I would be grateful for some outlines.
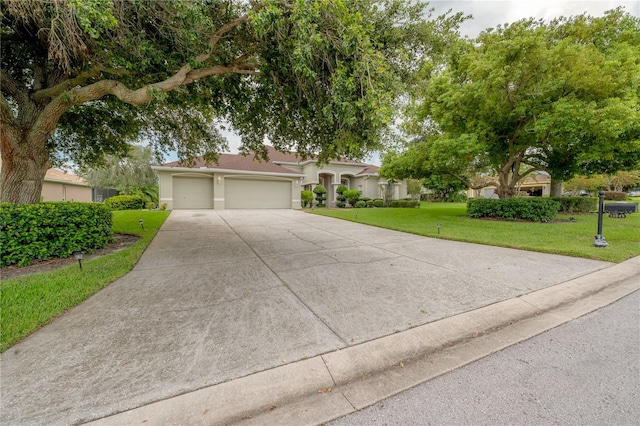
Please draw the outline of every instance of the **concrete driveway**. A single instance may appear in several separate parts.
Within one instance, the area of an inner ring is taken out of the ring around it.
[[[173,211],[133,271],[1,355],[1,424],[68,424],[85,422],[268,369],[357,344],[544,288],[611,266],[611,263],[426,238],[289,210]]]

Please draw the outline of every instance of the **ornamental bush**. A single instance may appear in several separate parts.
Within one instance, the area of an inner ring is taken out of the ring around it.
[[[357,208],[365,208],[366,206],[366,202],[362,200],[360,200],[356,202],[354,207]]]
[[[598,199],[593,197],[555,197],[551,199],[560,204],[559,212],[564,213],[585,213],[597,211],[598,207]]]
[[[374,199],[373,202],[373,206],[379,208],[384,206],[384,201],[381,199]]]
[[[551,221],[557,214],[561,205],[552,199],[548,198],[521,198],[499,199],[488,199],[481,198],[469,200],[467,204],[467,212],[469,216],[474,218],[491,217],[507,220],[514,220],[519,219],[531,221]]]
[[[119,195],[108,198],[104,203],[106,206],[112,210],[133,210],[142,209],[144,206],[144,200],[141,196],[135,195]]]
[[[419,207],[420,203],[416,200],[408,200],[405,199],[401,200],[391,200],[389,204],[389,207],[396,208],[414,208]]]
[[[361,191],[357,190],[345,190],[342,195],[345,197],[351,206],[355,206],[355,205],[359,199],[360,195],[361,195]]]
[[[613,191],[605,191],[604,195],[605,200],[621,201],[625,201],[626,199],[627,194],[625,192]]]
[[[316,185],[312,192],[316,194],[317,207],[325,207],[324,201],[328,198],[327,197],[323,195],[327,193],[327,189],[322,185]]]
[[[91,252],[96,249],[105,247],[112,239],[112,214],[108,207],[101,204],[74,202],[49,202],[37,204],[0,204],[0,265],[4,267],[10,265],[26,266],[34,260],[54,257],[67,258],[75,251]]]
[[[301,195],[302,207],[304,207],[311,206],[313,201],[313,192],[309,190],[303,190],[302,192],[301,190]]]
[[[341,185],[336,188],[336,193],[341,195],[345,192],[344,191],[348,190],[348,187],[344,185]]]

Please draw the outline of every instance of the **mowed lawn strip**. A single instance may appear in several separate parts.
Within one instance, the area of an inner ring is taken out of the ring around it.
[[[502,221],[486,219],[474,219],[466,216],[466,203],[428,203],[422,202],[420,208],[411,209],[397,208],[313,209],[313,213],[380,227],[431,237],[556,254],[560,254],[614,262],[618,263],[633,257],[640,255],[640,214],[632,214],[623,219],[610,218],[606,214],[603,219],[603,235],[610,246],[606,248],[598,248],[593,246],[597,229],[597,214],[558,215],[553,223]],[[440,223],[440,235],[436,225]],[[575,222],[569,221],[572,216]]]
[[[132,234],[142,237],[137,242],[121,251],[83,262],[83,270],[76,264],[51,271],[4,280],[0,283],[0,352],[4,351],[56,317],[85,300],[96,292],[129,272],[135,265],[146,248],[168,216],[169,211],[115,211],[113,215],[113,233]],[[144,220],[144,230],[140,227],[139,218]]]

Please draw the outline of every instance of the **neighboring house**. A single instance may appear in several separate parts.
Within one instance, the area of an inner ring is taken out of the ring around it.
[[[551,180],[550,176],[544,173],[539,173],[534,175],[530,175],[518,183],[516,187],[517,192],[517,196],[527,197],[528,196],[550,196]],[[481,189],[470,189],[466,191],[469,198],[498,198],[495,194],[496,186],[488,186]]]
[[[389,183],[377,175],[378,167],[349,160],[332,161],[322,166],[318,166],[316,159],[301,160],[295,153],[282,153],[268,146],[269,162],[260,162],[252,157],[232,154],[220,154],[218,163],[207,166],[202,159],[198,159],[193,167],[182,167],[176,161],[152,167],[159,179],[160,204],[167,203],[167,209],[204,209],[301,208],[301,190],[312,190],[320,183],[327,188],[327,206],[335,206],[338,186],[342,185],[362,191],[362,197],[383,198],[386,192],[388,198],[406,198],[406,182]]]
[[[92,202],[92,190],[88,183],[82,178],[54,168],[47,170],[44,181],[41,195],[44,201],[67,201]]]

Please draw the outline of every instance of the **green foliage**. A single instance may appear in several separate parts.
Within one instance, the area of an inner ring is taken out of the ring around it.
[[[482,218],[489,217],[507,220],[514,220],[518,219],[532,221],[542,221],[547,222],[552,220],[557,214],[560,208],[560,204],[552,199],[546,198],[521,198],[499,199],[490,199],[478,198],[469,200],[467,204],[468,216],[475,218]]]
[[[613,191],[605,191],[604,195],[606,200],[625,201],[626,199],[626,194],[625,192]]]
[[[339,208],[344,208],[346,207],[346,203],[342,201],[340,201],[336,203],[336,206]]]
[[[363,208],[367,207],[366,201],[360,200],[356,202],[354,206],[356,208]]]
[[[640,159],[640,110],[638,106],[639,83],[636,59],[640,56],[640,19],[617,9],[600,18],[581,16],[560,19],[549,23],[529,19],[487,30],[474,40],[463,40],[452,49],[446,66],[433,65],[424,69],[425,79],[410,105],[406,131],[414,138],[404,153],[386,155],[380,173],[392,177],[427,177],[433,174],[451,176],[461,180],[467,187],[474,187],[473,178],[478,175],[493,176],[499,198],[515,196],[517,183],[535,171],[546,170],[555,182],[566,180],[582,169],[592,172],[604,167],[610,171],[634,166]]]
[[[341,195],[345,192],[344,191],[348,190],[348,187],[344,185],[341,185],[336,188],[336,193],[340,195]]]
[[[165,211],[167,207],[167,203],[162,203],[160,207],[161,212],[162,211]]]
[[[355,205],[359,199],[361,194],[361,191],[357,190],[344,190],[343,195],[351,206],[355,206]]]
[[[318,194],[325,194],[327,193],[327,189],[322,185],[316,185],[313,190],[313,193]]]
[[[420,202],[416,200],[391,200],[389,204],[389,207],[394,208],[416,208],[420,206]]]
[[[3,279],[0,283],[0,312],[2,312],[2,333],[0,333],[0,352],[4,351],[15,343],[24,338],[55,317],[85,300],[97,291],[128,273],[135,265],[143,252],[168,216],[169,212],[149,211],[122,211],[113,213],[113,232],[140,235],[141,239],[131,246],[111,254],[83,261],[83,270],[80,271],[77,264],[50,271],[8,279]],[[142,217],[146,227],[141,230],[138,221]]]
[[[578,197],[573,196],[569,197],[555,197],[551,199],[558,202],[560,206],[559,211],[562,213],[584,213],[593,212],[598,210],[598,199],[593,197]]]
[[[374,199],[373,202],[373,206],[379,208],[384,206],[384,200],[380,199]]]
[[[16,264],[20,266],[29,265],[34,259],[46,259],[50,257],[67,257],[76,251],[90,252],[105,246],[111,241],[111,230],[112,218],[111,211],[103,205],[73,202],[48,202],[31,205],[2,204],[0,208],[0,238],[1,256],[0,265],[4,266]]]
[[[112,197],[108,198],[104,203],[108,208],[115,211],[120,210],[133,210],[142,209],[145,203],[142,197],[135,195],[119,195]]]
[[[301,193],[302,207],[306,207],[311,205],[313,201],[313,192],[308,190],[302,190]]]

